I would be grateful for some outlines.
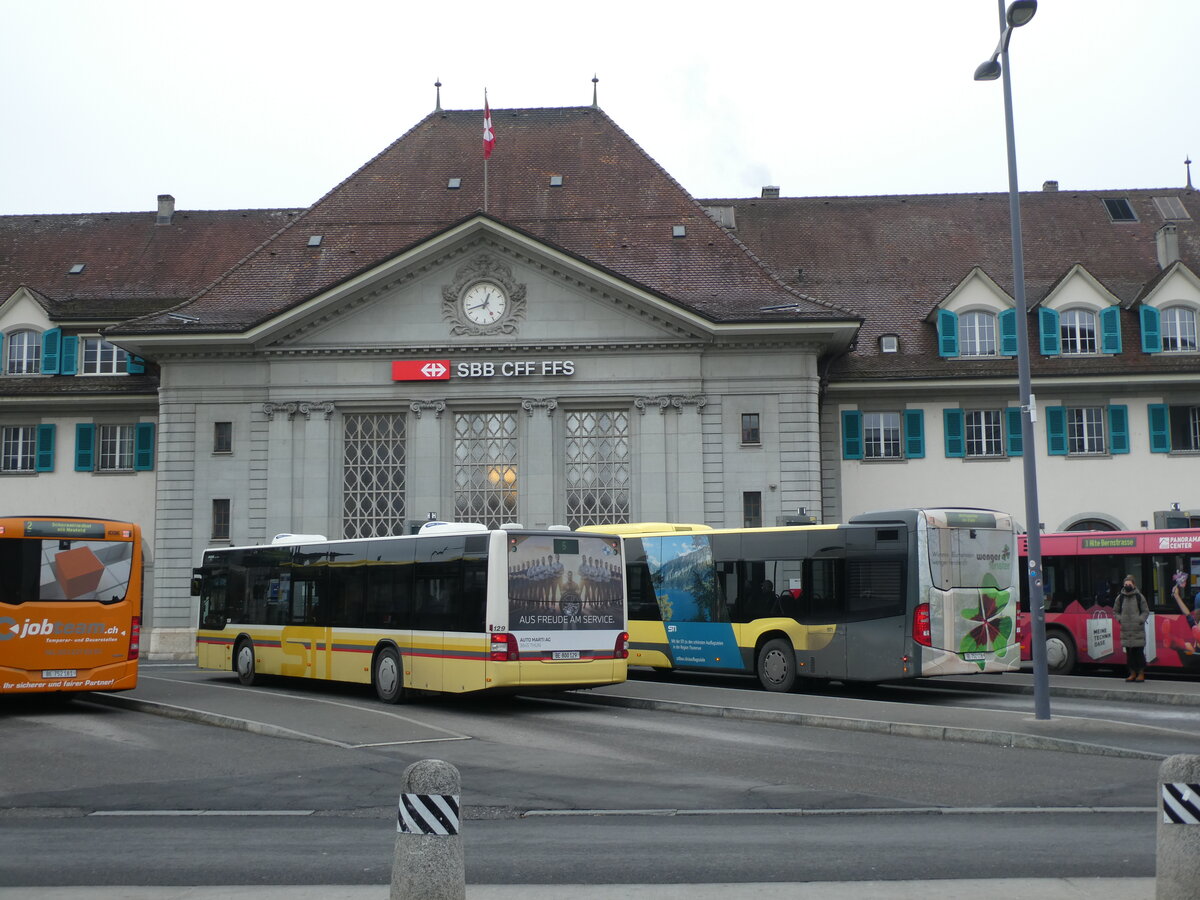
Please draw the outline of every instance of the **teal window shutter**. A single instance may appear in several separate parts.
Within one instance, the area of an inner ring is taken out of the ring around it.
[[[1130,452],[1130,447],[1128,423],[1128,411],[1126,405],[1111,405],[1108,409],[1110,440],[1109,439],[1110,454],[1126,454]]]
[[[154,449],[155,427],[154,423],[140,423],[136,425],[135,436],[134,471],[149,471],[154,469]]]
[[[938,310],[937,318],[938,340],[938,352],[941,357],[959,357],[958,324],[958,315],[951,310]]]
[[[60,369],[60,355],[62,332],[58,327],[44,332],[42,336],[42,349],[41,374],[58,374]]]
[[[1141,344],[1143,353],[1157,353],[1162,351],[1162,344],[1160,318],[1160,313],[1156,308],[1142,304],[1140,308],[1141,338]]]
[[[127,374],[145,374],[145,360],[140,357],[127,354],[126,363]]]
[[[75,471],[93,471],[95,467],[95,425],[88,423],[76,423]]]
[[[1100,314],[1101,334],[1101,352],[1108,354],[1119,354],[1122,350],[1120,315],[1120,306],[1110,306],[1103,309]]]
[[[39,424],[36,430],[36,460],[35,469],[39,472],[49,472],[54,470],[55,442],[55,424]]]
[[[925,458],[924,441],[923,410],[917,409],[904,410],[903,420],[905,451],[905,457],[914,459]]]
[[[1002,310],[998,316],[998,322],[1000,334],[1000,353],[1004,356],[1016,356],[1018,351],[1017,342],[1017,317],[1015,308]]]
[[[945,449],[945,456],[949,458],[960,458],[965,457],[964,418],[963,409],[947,408],[943,410]]]
[[[1056,310],[1045,308],[1039,308],[1040,349],[1042,355],[1054,356],[1059,354],[1061,344],[1059,315]]]
[[[1148,416],[1150,436],[1150,449],[1152,453],[1169,453],[1171,449],[1171,443],[1169,421],[1169,408],[1167,404],[1148,404]]]
[[[79,340],[78,336],[70,335],[62,338],[59,374],[66,375],[77,375],[78,348]]]
[[[1008,456],[1017,457],[1023,455],[1023,430],[1022,411],[1020,407],[1007,407],[1005,411],[1006,435],[1006,448]]]
[[[0,331],[0,374],[4,374],[4,362],[5,348],[6,346],[4,333]]]
[[[1061,406],[1054,406],[1045,408],[1046,418],[1047,440],[1047,451],[1049,455],[1068,455],[1068,446],[1066,430],[1066,408]]]
[[[847,410],[842,412],[842,425],[843,459],[863,459],[862,423],[862,413],[855,410]]]

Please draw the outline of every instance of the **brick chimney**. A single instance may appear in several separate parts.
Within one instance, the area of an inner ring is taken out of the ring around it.
[[[169,194],[160,194],[157,199],[158,201],[158,207],[156,221],[155,225],[171,225],[174,211],[175,198]]]

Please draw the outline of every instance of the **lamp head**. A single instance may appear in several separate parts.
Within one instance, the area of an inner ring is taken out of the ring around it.
[[[1007,8],[1006,19],[1010,27],[1020,27],[1028,23],[1035,16],[1037,9],[1037,0],[1015,0]]]
[[[1002,74],[1001,66],[997,59],[993,57],[978,66],[974,74],[974,80],[979,81],[989,81],[997,79]]]

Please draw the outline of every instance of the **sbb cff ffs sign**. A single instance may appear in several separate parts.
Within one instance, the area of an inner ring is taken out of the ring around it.
[[[452,376],[465,379],[472,378],[544,376],[557,377],[572,376],[576,370],[572,360],[507,360],[496,362],[461,362],[452,367],[450,360],[417,360],[413,361],[392,361],[392,381],[448,381]]]

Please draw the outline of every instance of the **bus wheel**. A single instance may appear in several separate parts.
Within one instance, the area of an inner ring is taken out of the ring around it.
[[[1045,642],[1045,651],[1048,671],[1050,674],[1063,675],[1069,674],[1075,669],[1077,654],[1074,643],[1069,634],[1059,629],[1053,629],[1047,632]]]
[[[373,672],[373,682],[378,698],[385,703],[395,704],[404,699],[403,674],[398,653],[392,648],[385,648],[378,653],[375,660]]]
[[[245,639],[237,645],[235,652],[235,667],[240,684],[247,686],[253,686],[257,679],[255,665],[255,652],[251,639]]]
[[[796,670],[795,653],[789,642],[776,638],[766,642],[759,651],[756,664],[756,674],[761,684],[766,690],[776,692],[787,692],[792,690],[796,682]]]

